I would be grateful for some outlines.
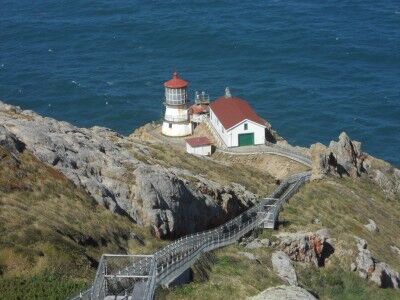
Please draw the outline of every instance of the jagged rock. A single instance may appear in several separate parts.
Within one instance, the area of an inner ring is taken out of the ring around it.
[[[272,254],[272,262],[273,268],[274,270],[281,279],[286,281],[287,282],[291,285],[297,285],[297,276],[293,265],[289,257],[285,252],[281,251],[277,251]]]
[[[374,221],[371,219],[369,219],[369,223],[364,225],[365,228],[371,232],[375,232],[379,231],[377,226],[375,222],[376,221]]]
[[[393,288],[398,289],[400,285],[400,278],[399,273],[391,269],[392,268],[385,263],[381,262],[377,263],[376,262],[375,269],[371,275],[370,280],[375,283],[380,287],[385,288]]]
[[[0,125],[0,146],[11,152],[12,154],[16,155],[21,152],[25,149],[25,144],[19,140],[18,140],[16,136],[8,131],[4,126]]]
[[[316,143],[316,144],[311,145],[310,150],[311,154],[312,168],[312,173],[311,180],[317,180],[321,179],[325,176],[330,172],[329,157],[327,153],[327,147],[324,145],[320,143]]]
[[[132,152],[146,154],[146,146],[138,141],[128,139],[109,129],[101,127],[79,128],[68,123],[40,116],[32,111],[28,111],[0,102],[0,145],[6,147],[12,152],[21,152],[25,147],[41,161],[57,169],[78,186],[82,187],[99,203],[114,212],[128,216],[135,222],[153,227],[157,235],[161,237],[174,236],[203,230],[218,225],[252,205],[256,196],[237,183],[226,187],[186,171],[197,185],[183,180],[171,170],[160,170],[156,172],[145,163],[136,159]],[[143,176],[145,168],[150,168],[147,176]],[[141,166],[141,171],[135,172]]]
[[[323,178],[326,174],[332,174],[340,176],[346,175],[354,177],[361,175],[365,170],[363,163],[367,155],[362,152],[361,143],[356,141],[351,141],[346,133],[342,132],[339,137],[339,141],[330,141],[329,148],[319,143],[315,144],[310,147],[312,163],[312,175],[311,179],[315,180]]]
[[[381,287],[386,288],[399,288],[400,284],[400,278],[399,273],[393,270],[390,266],[383,262],[378,262],[372,257],[371,253],[367,248],[367,243],[365,240],[355,237],[357,243],[357,247],[359,252],[356,261],[356,268],[358,271],[360,277],[364,279],[368,279],[376,284]],[[354,266],[351,266],[352,271]]]
[[[231,217],[239,213],[251,205],[254,194],[250,199],[246,197],[247,193],[239,194],[237,186],[235,186],[237,194],[228,187],[222,187],[215,182],[209,181],[207,186],[204,178],[199,190],[199,185],[192,187],[186,183],[174,173],[169,170],[159,166],[141,165],[134,172],[136,180],[136,194],[133,205],[136,209],[138,215],[144,224],[152,224],[155,234],[161,238],[178,236],[203,230],[205,228],[214,227],[223,223]],[[219,203],[219,199],[225,194],[231,195],[229,205]]]
[[[281,286],[273,287],[265,290],[259,294],[255,296],[247,298],[249,300],[284,300],[282,299],[289,300],[317,300],[314,296],[306,290],[297,286],[287,286],[283,285]]]
[[[365,249],[362,249],[358,254],[356,261],[357,270],[365,275],[365,277],[369,276],[374,270],[375,268],[375,264],[373,259],[369,250]]]
[[[356,243],[358,251],[364,251],[362,250],[367,249],[368,244],[367,244],[366,240],[360,238],[355,236],[354,238],[356,239]]]
[[[282,233],[276,236],[280,239],[282,249],[292,260],[296,261],[312,263],[316,266],[323,266],[326,258],[332,254],[334,250],[332,245],[328,242],[329,234],[327,229],[322,229],[314,233],[310,232],[304,233]]]

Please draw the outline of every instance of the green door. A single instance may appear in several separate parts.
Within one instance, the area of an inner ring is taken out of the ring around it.
[[[239,134],[238,136],[239,142],[239,146],[243,146],[252,145],[254,144],[254,133],[247,133],[245,134]]]

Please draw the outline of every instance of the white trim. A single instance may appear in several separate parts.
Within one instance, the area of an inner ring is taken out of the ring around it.
[[[233,129],[246,122],[249,122],[253,124],[261,127],[266,128],[266,125],[261,125],[261,124],[248,119],[245,119],[241,121],[235,125],[234,125],[228,129],[227,130],[227,131],[231,131]]]
[[[251,120],[246,118],[240,121],[234,125],[229,128],[228,129],[224,127],[224,125],[220,121],[218,115],[213,110],[211,106],[210,105],[210,110],[212,111],[215,116],[217,120],[217,124],[221,123],[221,125],[227,132],[233,129],[239,125],[247,121],[259,126],[266,128],[267,128],[267,126]]]

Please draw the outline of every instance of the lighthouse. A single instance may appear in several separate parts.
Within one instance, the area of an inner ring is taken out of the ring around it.
[[[162,133],[167,136],[175,137],[179,137],[186,136],[192,134],[192,127],[191,123],[189,119],[188,108],[188,99],[187,90],[188,82],[180,78],[176,71],[174,72],[172,78],[164,83],[165,91],[165,107],[166,107],[164,119],[162,127]]]

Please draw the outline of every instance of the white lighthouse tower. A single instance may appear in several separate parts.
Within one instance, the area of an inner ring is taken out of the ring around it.
[[[192,127],[191,123],[189,119],[188,108],[188,101],[187,90],[188,82],[180,78],[178,74],[175,71],[173,74],[173,78],[169,80],[164,83],[165,89],[165,103],[166,109],[163,123],[162,128],[162,133],[167,136],[178,137],[186,136],[192,134]]]

